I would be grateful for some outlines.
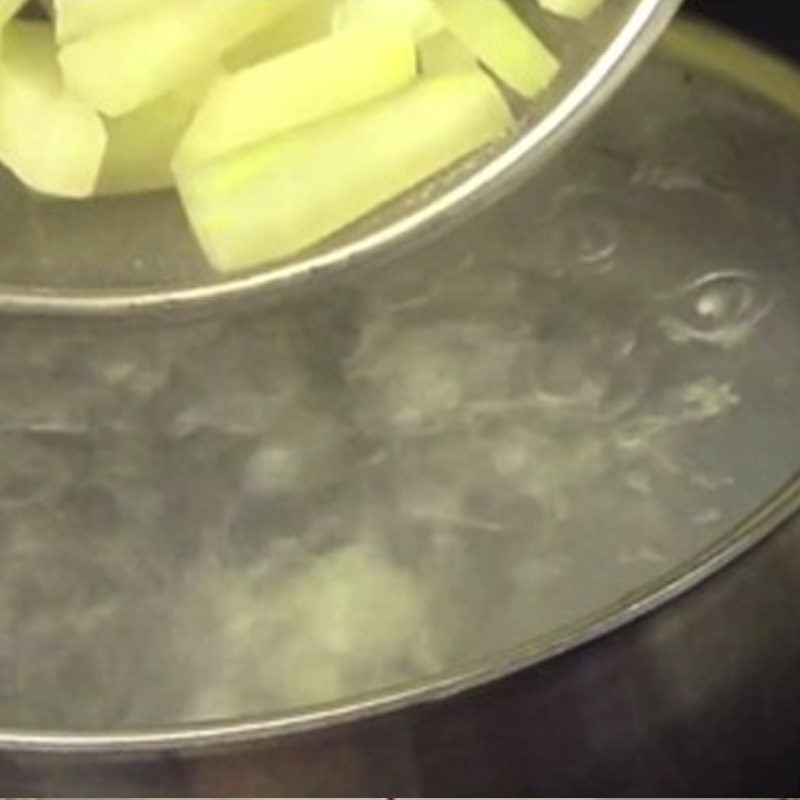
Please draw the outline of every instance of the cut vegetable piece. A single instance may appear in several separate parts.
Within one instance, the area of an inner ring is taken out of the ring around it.
[[[287,257],[321,240],[467,154],[500,137],[513,127],[513,118],[499,90],[490,78],[477,70],[472,73],[447,75],[419,80],[409,88],[368,105],[304,127],[217,160],[178,176],[178,187],[190,219],[212,264],[221,271],[232,271]]]
[[[56,51],[51,26],[44,22],[11,21],[3,32],[3,47],[0,62],[0,160],[31,188],[44,193],[70,197],[82,197],[90,195],[95,185],[104,155],[107,137],[100,117],[84,104],[69,96],[64,90],[56,58]]]
[[[180,90],[145,105],[130,114],[108,120],[106,124],[109,141],[96,191],[100,195],[144,192],[167,188],[173,185],[174,181],[171,165],[178,144],[195,115],[198,106],[212,81],[219,74],[216,70],[210,74],[204,74]]]
[[[489,70],[511,88],[526,97],[533,97],[548,85],[558,72],[559,62],[519,17],[501,0],[435,0],[444,17],[446,24]]]
[[[416,52],[413,40],[408,34],[379,31],[362,32],[358,31],[327,38],[219,80],[212,88],[176,154],[175,169],[181,171],[234,150],[349,108],[400,88],[412,80],[416,73]]]
[[[418,41],[434,35],[443,29],[444,23],[441,15],[432,0],[356,0],[342,0],[334,13],[334,30],[341,31],[357,28],[385,28],[396,30],[401,27],[408,30]]]
[[[1,32],[4,26],[16,13],[27,0],[0,0],[0,30]]]
[[[128,17],[151,10],[156,0],[53,0],[55,15],[57,42],[62,43],[89,34],[103,27],[114,24]]]
[[[66,45],[61,52],[60,59],[68,87],[80,98],[96,109],[110,116],[119,116],[167,93],[219,59],[227,49],[248,36],[253,30],[279,19],[296,5],[294,0],[164,0],[151,0],[155,5],[150,11],[139,14]]]
[[[333,11],[340,0],[298,0],[298,7],[276,23],[268,25],[256,31],[230,51],[225,57],[225,65],[234,72],[329,36],[332,31]]]
[[[594,12],[605,0],[538,0],[541,7],[552,13],[562,16],[580,20],[584,19]]]
[[[478,64],[473,54],[451,33],[446,30],[421,42],[419,46],[420,69],[423,74],[432,75],[463,71],[477,68]]]

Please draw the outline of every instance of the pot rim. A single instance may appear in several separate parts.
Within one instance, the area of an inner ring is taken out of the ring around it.
[[[356,722],[410,707],[442,700],[525,670],[612,632],[668,603],[714,575],[776,532],[800,510],[800,475],[799,471],[774,494],[736,526],[729,534],[673,567],[669,572],[644,584],[594,613],[514,647],[466,663],[446,673],[412,681],[353,697],[345,702],[333,702],[278,715],[113,731],[47,730],[0,728],[0,750],[72,754],[152,753],[170,750],[191,750],[282,738]],[[757,46],[742,44],[756,57],[761,52]],[[696,41],[699,46],[703,40],[702,31]],[[718,26],[702,26],[712,31]]]

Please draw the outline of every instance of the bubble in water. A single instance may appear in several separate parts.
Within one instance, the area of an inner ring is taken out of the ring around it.
[[[676,407],[675,416],[680,421],[700,421],[721,415],[739,404],[740,399],[731,382],[722,381],[712,376],[706,376],[678,387],[672,392],[667,394],[667,403],[673,402]]]
[[[537,354],[535,365],[536,396],[542,404],[561,408],[569,406],[592,408],[597,407],[605,392],[607,376],[581,347],[569,348],[560,344],[541,348]]]
[[[513,372],[516,348],[506,340],[504,332],[491,325],[466,321],[426,325],[401,331],[390,330],[372,342],[350,365],[350,374],[356,385],[356,415],[359,426],[369,431],[386,430],[387,425],[398,432],[426,434],[452,425],[472,405],[484,399],[506,395]]]
[[[591,323],[585,320],[565,324],[564,329],[534,346],[521,349],[521,368],[528,373],[532,395],[542,408],[585,421],[592,419],[612,420],[627,414],[637,406],[652,383],[655,355],[653,349],[644,342],[634,328],[601,319]]]
[[[644,400],[647,393],[651,388],[654,382],[656,355],[652,348],[647,346],[633,334],[629,341],[630,347],[618,350],[609,365],[608,379],[596,415],[599,419],[609,421],[622,419],[635,411]]]
[[[553,274],[566,276],[599,275],[609,272],[617,266],[616,257],[623,238],[622,220],[614,211],[606,192],[583,186],[573,187],[564,191],[554,205],[548,244],[545,257]]]
[[[335,483],[341,479],[353,462],[353,453],[346,430],[338,421],[319,410],[295,408],[274,416],[269,426],[264,431],[244,469],[243,489],[246,493],[256,495],[270,495],[288,493],[301,495]]]
[[[706,375],[692,381],[665,389],[645,412],[624,421],[614,427],[612,439],[616,446],[622,450],[633,451],[650,448],[657,438],[677,427],[714,418],[725,414],[740,403],[740,398],[731,382],[723,381],[713,376]]]
[[[753,333],[756,327],[774,308],[774,300],[768,296],[761,278],[753,273],[742,271],[721,271],[708,274],[682,287],[666,298],[674,308],[666,313],[660,322],[660,327],[671,341],[681,344],[692,342],[699,342],[729,348],[739,345]]]

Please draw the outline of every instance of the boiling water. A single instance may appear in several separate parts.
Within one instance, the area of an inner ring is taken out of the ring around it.
[[[793,475],[800,450],[800,316],[797,129],[736,93],[654,62],[568,155],[526,190],[450,239],[383,269],[343,278],[329,289],[250,316],[167,327],[80,326],[5,320],[0,343],[0,725],[101,728],[283,712],[449,671],[573,624],[655,580],[717,541]],[[70,232],[42,226],[31,221],[30,252],[42,258]]]

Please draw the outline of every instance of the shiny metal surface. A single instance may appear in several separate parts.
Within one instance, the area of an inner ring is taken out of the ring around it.
[[[19,794],[187,795],[354,794],[436,795],[445,794],[657,795],[724,794],[735,796],[793,793],[798,785],[800,616],[792,601],[800,574],[800,531],[796,520],[774,529],[796,509],[800,493],[798,477],[798,340],[797,203],[798,184],[789,156],[800,143],[799,124],[751,96],[670,63],[654,60],[559,166],[591,179],[598,158],[610,183],[607,199],[629,196],[639,209],[661,209],[657,225],[628,229],[650,255],[650,264],[639,260],[641,287],[662,304],[657,331],[685,356],[675,364],[728,380],[743,398],[736,416],[689,425],[677,455],[709,448],[695,487],[701,510],[711,496],[725,501],[713,506],[723,519],[703,515],[700,529],[665,528],[671,561],[627,579],[600,550],[582,557],[616,582],[616,593],[585,594],[595,608],[562,609],[564,626],[510,654],[492,654],[478,671],[456,670],[442,681],[417,682],[408,693],[381,692],[379,697],[291,717],[140,733],[107,731],[84,736],[7,729],[0,769],[7,792]],[[577,258],[531,260],[532,271],[556,269],[546,280],[566,281],[579,308],[608,281],[608,216],[600,203],[579,236],[556,240]],[[524,192],[496,210],[526,245],[518,253],[531,254],[529,231],[557,231],[553,225],[532,225],[531,205],[515,218],[513,204],[532,196]],[[673,597],[665,608],[593,643],[506,678],[503,674],[609,631]],[[620,532],[622,550],[659,530],[647,515]],[[673,599],[762,539],[760,547],[693,591]],[[742,226],[731,226],[709,246],[711,232],[729,212]],[[732,488],[715,484],[720,463],[740,479]],[[657,95],[664,103],[639,126],[642,104]],[[394,300],[418,300],[413,280],[394,295]],[[665,226],[672,244],[658,248],[660,226]],[[625,149],[644,147],[645,165]],[[588,278],[594,289],[586,295],[579,289]],[[655,277],[663,280],[662,291],[652,292]],[[681,494],[677,505],[686,506],[692,494]],[[745,522],[726,524],[726,513]],[[583,492],[590,514],[596,506]],[[10,338],[12,352],[23,340]],[[498,263],[496,278],[508,275]],[[571,581],[591,574],[574,572]]]
[[[222,301],[242,302],[275,287],[317,282],[317,274],[360,264],[372,264],[453,225],[505,195],[546,162],[598,110],[651,48],[677,9],[681,0],[612,0],[580,28],[539,13],[535,23],[562,56],[562,73],[550,90],[534,104],[517,137],[494,152],[485,153],[426,184],[312,252],[290,262],[237,277],[220,277],[207,267],[188,230],[176,200],[167,195],[74,204],[35,200],[6,180],[0,187],[0,211],[16,221],[0,232],[0,311],[7,313],[62,314],[104,316],[145,311],[171,315],[178,308],[194,311],[213,305],[218,310]],[[520,3],[521,13],[537,15],[534,3]]]

